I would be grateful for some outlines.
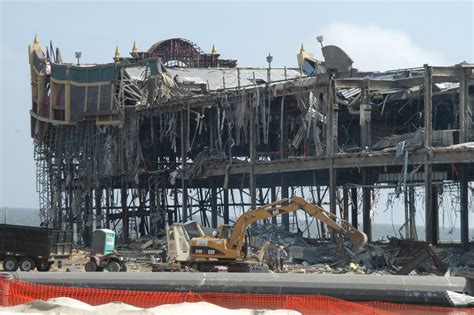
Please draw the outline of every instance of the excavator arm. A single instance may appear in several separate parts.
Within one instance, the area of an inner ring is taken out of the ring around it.
[[[362,232],[354,228],[347,222],[342,220],[340,225],[335,220],[336,216],[326,211],[322,208],[308,202],[304,199],[293,195],[290,199],[286,198],[249,211],[240,216],[237,220],[233,228],[232,233],[228,241],[228,249],[240,250],[243,245],[245,235],[245,231],[249,225],[257,221],[279,215],[290,213],[301,209],[324,223],[339,234],[343,235],[349,239],[355,249],[362,249],[367,243],[367,236]]]

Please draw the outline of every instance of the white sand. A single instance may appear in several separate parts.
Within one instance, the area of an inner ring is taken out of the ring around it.
[[[245,315],[296,315],[301,313],[291,310],[258,310],[258,311],[247,309],[241,309],[233,310],[224,308],[207,302],[168,304],[146,309],[140,308],[120,302],[116,302],[95,306],[73,299],[65,297],[60,297],[42,301],[39,300],[11,307],[0,307],[0,315],[13,314],[92,314],[144,314],[167,315],[183,314],[184,315]]]

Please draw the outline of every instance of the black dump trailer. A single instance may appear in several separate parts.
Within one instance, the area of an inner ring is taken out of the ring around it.
[[[0,261],[3,261],[3,269],[6,271],[15,271],[19,268],[23,271],[30,271],[36,269],[39,271],[49,271],[53,263],[57,260],[69,258],[72,252],[72,246],[73,242],[72,235],[72,231],[66,231],[55,229],[14,225],[0,224]]]

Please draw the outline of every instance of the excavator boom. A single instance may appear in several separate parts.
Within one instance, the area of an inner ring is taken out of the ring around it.
[[[351,242],[354,248],[359,249],[363,248],[367,243],[367,238],[366,234],[356,229],[346,221],[342,221],[342,224],[338,224],[333,218],[337,218],[334,215],[326,211],[322,208],[306,201],[305,199],[297,196],[292,196],[290,199],[286,198],[249,211],[240,216],[234,225],[233,230],[228,242],[229,248],[237,249],[242,247],[244,241],[245,231],[248,226],[254,222],[278,215],[290,213],[301,209],[324,223],[338,233],[348,238]]]
[[[234,224],[231,235],[228,239],[222,236],[217,238],[203,237],[192,238],[190,241],[191,246],[191,255],[193,259],[208,259],[233,260],[246,256],[242,250],[245,240],[246,230],[252,223],[279,215],[291,213],[301,209],[319,220],[323,222],[336,232],[350,240],[354,249],[359,250],[363,248],[367,243],[367,236],[353,227],[347,222],[340,219],[340,223],[336,223],[336,216],[313,204],[300,197],[294,196],[280,200],[247,212],[241,215]]]

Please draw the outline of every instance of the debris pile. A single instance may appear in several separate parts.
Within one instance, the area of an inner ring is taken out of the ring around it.
[[[462,259],[456,258],[462,255],[454,252],[448,253],[445,259],[441,260],[433,249],[430,244],[421,241],[401,240],[394,238],[384,242],[371,243],[361,252],[357,253],[353,251],[347,243],[338,245],[328,241],[318,241],[306,239],[299,235],[287,231],[280,227],[269,224],[261,226],[255,226],[250,229],[250,243],[254,250],[258,250],[268,240],[273,245],[269,247],[266,263],[272,264],[276,257],[275,250],[279,245],[283,245],[289,256],[285,267],[288,272],[305,273],[361,274],[383,274],[416,275],[431,274],[444,275],[448,269],[445,263],[449,266],[454,265],[447,260],[452,260],[465,267],[467,259],[471,259],[471,264],[474,268],[474,257]]]
[[[466,272],[474,274],[474,252],[471,250],[466,252],[461,247],[457,248],[452,247],[448,248],[439,248],[437,251],[439,256],[444,263],[449,266],[452,275],[455,275],[459,273]]]
[[[165,237],[159,238],[151,236],[145,236],[134,240],[128,244],[119,249],[119,252],[128,259],[127,264],[129,271],[150,271],[153,265],[166,260],[166,253],[167,241]]]

